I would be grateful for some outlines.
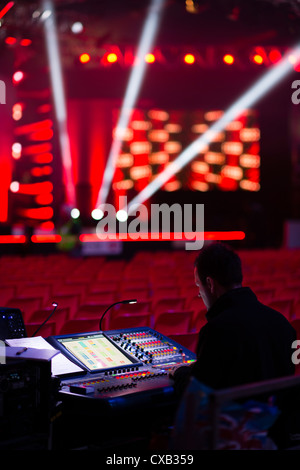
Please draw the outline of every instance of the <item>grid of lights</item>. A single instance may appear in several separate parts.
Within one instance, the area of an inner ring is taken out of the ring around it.
[[[135,109],[130,122],[123,137],[123,144],[116,165],[116,169],[112,186],[117,200],[129,190],[139,192],[143,189],[172,162],[176,159],[186,144],[195,140],[206,132],[209,126],[223,115],[223,111],[218,110],[189,112],[158,109],[145,110]],[[240,189],[248,191],[258,191],[260,187],[260,131],[257,125],[256,113],[248,109],[236,119],[227,125],[223,132],[216,134],[208,145],[201,149],[193,161],[186,168],[169,179],[161,188],[166,191],[174,191],[180,189],[191,189],[197,191],[208,191],[215,188],[220,190],[233,191]],[[117,110],[113,119],[117,121]]]

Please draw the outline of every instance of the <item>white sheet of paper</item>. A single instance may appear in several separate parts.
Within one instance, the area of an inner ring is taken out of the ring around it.
[[[75,364],[66,357],[61,353],[58,353],[51,361],[51,367],[52,375],[56,376],[85,371]],[[4,340],[9,346],[14,347],[26,347],[36,349],[50,349],[55,350],[55,348],[51,345],[41,336],[35,337],[20,338],[8,339]]]

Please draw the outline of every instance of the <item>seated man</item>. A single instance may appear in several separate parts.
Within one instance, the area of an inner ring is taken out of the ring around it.
[[[182,366],[173,372],[174,387],[180,394],[184,389],[190,376],[194,376],[200,381],[211,388],[220,389],[294,374],[294,365],[291,358],[292,354],[292,344],[296,337],[295,331],[283,315],[259,302],[255,295],[249,287],[242,287],[242,271],[240,257],[228,247],[220,243],[214,243],[202,249],[195,262],[195,281],[207,310],[207,324],[200,330],[197,351],[197,360],[191,367]]]

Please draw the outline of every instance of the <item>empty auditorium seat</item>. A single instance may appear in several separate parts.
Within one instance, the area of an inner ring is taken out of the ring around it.
[[[119,282],[109,281],[101,281],[97,280],[99,281],[94,281],[88,285],[87,295],[92,294],[112,294],[115,296],[117,291],[119,288]]]
[[[257,297],[258,300],[263,303],[269,303],[274,297],[276,290],[277,289],[271,288],[257,288],[252,290],[254,291],[254,292]]]
[[[111,302],[101,302],[97,303],[89,303],[81,304],[77,310],[74,317],[75,320],[98,320],[98,325],[101,318],[104,313],[110,306]],[[103,328],[107,329],[109,322],[109,311],[106,316],[105,315],[102,324]]]
[[[106,303],[106,302],[111,304],[118,300],[117,297],[117,293],[115,292],[103,292],[99,293],[88,293],[85,297],[83,301],[83,303]]]
[[[19,298],[13,298],[8,301],[5,306],[5,307],[12,308],[16,308],[21,310],[25,324],[30,319],[32,314],[36,311],[42,308],[42,299],[40,298],[23,298],[17,297]]]
[[[169,285],[171,286],[153,286],[152,297],[154,302],[156,302],[161,299],[170,298],[171,298],[178,295],[178,289],[173,285]]]
[[[300,300],[296,301],[295,300],[293,307],[293,313],[292,315],[293,319],[300,319]]]
[[[297,339],[300,340],[300,319],[295,319],[290,321],[291,324],[295,330],[297,335]]]
[[[81,333],[99,331],[99,320],[87,319],[74,319],[72,320],[68,320],[60,330],[59,335],[65,334]]]
[[[285,286],[284,288],[278,289],[276,296],[277,298],[281,298],[285,299],[288,298],[293,299],[296,301],[300,300],[300,285],[296,285],[294,286]]]
[[[16,294],[16,290],[15,286],[11,285],[12,286],[0,286],[0,306],[5,306],[9,300],[11,300]]]
[[[146,313],[150,312],[151,306],[151,301],[149,300],[142,300],[132,304],[120,304],[116,305],[113,307],[111,317],[114,317],[121,314],[126,313],[130,314],[139,313]],[[119,299],[122,300],[131,300],[129,299]]]
[[[186,311],[179,311],[169,312],[171,311],[161,313],[155,318],[154,325],[154,329],[163,334],[167,336],[174,334],[181,334],[188,333],[190,330],[191,323],[193,312],[191,311]]]
[[[80,301],[84,301],[87,291],[87,286],[86,284],[76,283],[62,283],[56,287],[55,295],[60,295],[58,296],[65,295],[63,296],[70,295],[75,295],[80,296]]]
[[[192,324],[191,332],[199,332],[203,326],[205,326],[207,322],[206,318],[200,317],[199,317],[195,319],[195,320]]]
[[[185,309],[185,299],[181,297],[171,297],[169,298],[160,299],[156,302],[153,302],[153,307],[152,305],[154,315],[156,319],[158,317],[160,313],[163,313],[169,311],[181,311]]]
[[[139,301],[147,301],[150,297],[150,292],[148,288],[136,288],[133,286],[130,288],[126,288],[124,289],[122,288],[119,293],[119,297],[122,299],[136,299]]]
[[[48,321],[55,325],[55,333],[52,334],[57,334],[68,319],[70,315],[69,312],[69,308],[59,308],[57,307],[53,315]],[[53,311],[54,307],[53,306],[35,311],[30,317],[28,323],[41,324],[50,316]]]
[[[22,289],[18,289],[19,295],[20,297],[37,298],[41,298],[42,300],[42,306],[46,305],[49,298],[50,298],[51,294],[51,285],[49,284],[32,283],[24,285],[23,285]]]
[[[110,330],[128,328],[135,328],[149,326],[147,327],[152,327],[151,320],[151,313],[147,312],[149,313],[131,314],[125,313],[117,316],[111,319],[110,318],[109,328]]]

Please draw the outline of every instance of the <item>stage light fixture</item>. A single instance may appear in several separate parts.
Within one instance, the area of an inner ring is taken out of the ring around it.
[[[74,219],[78,219],[80,216],[80,212],[77,208],[73,208],[70,212],[71,218]]]
[[[230,54],[225,54],[223,58],[224,63],[225,63],[229,65],[233,64],[234,62],[234,56]]]
[[[82,32],[84,28],[82,23],[78,21],[79,22],[74,22],[71,27],[71,31],[75,34],[78,34]]]
[[[128,214],[124,209],[120,209],[122,210],[117,211],[116,216],[117,220],[120,222],[125,222],[128,218]]]
[[[108,63],[113,63],[117,62],[118,58],[116,54],[114,53],[108,53],[106,59]]]
[[[147,54],[146,54],[145,58],[145,62],[148,63],[154,63],[156,59],[154,54],[150,53],[149,53]]]
[[[51,8],[46,8],[41,15],[41,17],[40,15],[41,20],[45,21],[46,20],[51,16],[52,12],[52,8],[50,7]]]
[[[195,56],[192,54],[189,53],[185,55],[184,58],[184,62],[187,64],[191,64],[195,63]]]
[[[19,142],[14,142],[12,146],[12,157],[17,160],[21,158],[22,146]]]
[[[41,13],[39,10],[35,10],[34,12],[33,10],[32,17],[34,19],[36,19],[40,17]]]
[[[98,207],[106,201],[114,174],[117,161],[122,145],[124,132],[126,132],[131,115],[141,87],[146,67],[145,57],[152,48],[155,37],[161,17],[164,0],[152,0],[142,33],[137,52],[137,59],[134,64],[130,76],[117,125],[115,134],[109,154],[97,200],[96,207]]]
[[[199,7],[195,0],[186,0],[185,3],[185,7],[187,12],[190,13],[194,14],[198,13]]]
[[[10,185],[10,188],[11,192],[16,193],[19,191],[20,185],[18,181],[12,181]]]
[[[97,208],[99,209],[94,209],[91,214],[92,218],[95,220],[100,220],[104,217],[104,213],[101,209]]]
[[[12,116],[15,121],[17,121],[21,119],[23,114],[23,107],[21,103],[17,103],[13,105],[12,110]]]
[[[263,64],[264,60],[262,56],[263,55],[257,54],[255,54],[252,59],[254,63],[259,64],[257,65]]]
[[[82,53],[79,57],[80,62],[83,63],[87,63],[89,62],[91,58],[89,54],[87,53]]]
[[[127,212],[130,216],[131,211],[147,200],[167,182],[172,177],[197,156],[213,139],[216,135],[224,130],[226,126],[252,106],[284,78],[287,74],[291,72],[292,68],[289,55],[273,66],[231,106],[222,115],[210,128],[190,145],[173,161],[147,186],[127,205]],[[300,56],[300,46],[296,46],[292,53],[298,63]]]

